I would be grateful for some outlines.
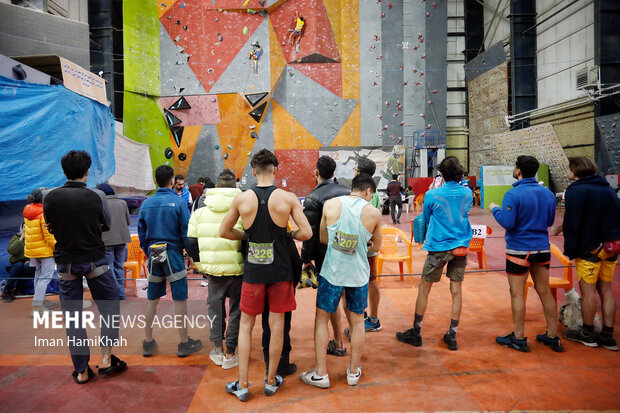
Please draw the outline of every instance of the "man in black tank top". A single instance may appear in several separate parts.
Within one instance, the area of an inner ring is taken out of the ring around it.
[[[240,306],[242,312],[240,326],[238,344],[239,358],[239,381],[227,383],[226,390],[245,402],[248,397],[248,373],[252,331],[256,316],[262,313],[267,300],[269,307],[269,325],[271,330],[268,372],[265,382],[265,395],[273,396],[284,380],[276,374],[282,350],[284,321],[285,313],[294,310],[296,306],[293,287],[293,272],[288,237],[303,241],[312,237],[312,231],[295,194],[281,190],[273,185],[278,164],[278,160],[272,152],[264,149],[253,155],[251,163],[258,185],[234,198],[228,213],[220,226],[220,236],[224,238],[248,241],[247,252],[244,263],[244,272]],[[299,229],[287,231],[287,223],[291,217]],[[245,231],[239,231],[233,227],[241,216]]]

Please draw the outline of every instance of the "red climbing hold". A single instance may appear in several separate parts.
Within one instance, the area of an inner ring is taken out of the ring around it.
[[[431,93],[433,94],[437,94],[438,92],[438,90],[432,90]]]
[[[391,11],[392,5],[392,3],[388,3],[388,7]]]
[[[405,81],[403,82],[403,86],[405,86],[409,83],[406,81]]]

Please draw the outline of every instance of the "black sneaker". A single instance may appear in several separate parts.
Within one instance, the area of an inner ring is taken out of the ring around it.
[[[4,291],[2,294],[2,301],[6,303],[10,303],[14,301],[14,292],[12,291]]]
[[[150,341],[143,340],[143,357],[149,357],[153,355],[157,346],[155,339],[153,339]]]
[[[411,328],[403,332],[396,332],[396,338],[400,341],[417,347],[421,346],[423,342],[420,332]]]
[[[443,340],[447,345],[449,350],[455,351],[458,350],[458,346],[456,338],[456,335],[452,335],[448,332],[443,336]]]
[[[521,339],[517,339],[512,331],[509,335],[502,337],[500,336],[496,337],[496,342],[501,345],[506,347],[513,348],[519,351],[524,352],[530,352],[530,349],[527,344],[527,338]]]
[[[563,337],[571,341],[579,342],[588,347],[594,348],[599,346],[598,345],[596,338],[594,334],[587,333],[582,329],[577,330],[566,330],[562,332]]]
[[[558,352],[563,352],[564,350],[563,346],[561,344],[559,337],[552,338],[548,336],[548,335],[547,331],[545,334],[539,335],[536,336],[536,340],[550,347],[553,351]]]
[[[607,336],[604,336],[599,334],[597,341],[598,345],[602,346],[607,349],[613,351],[618,351],[618,347],[615,339],[611,335]]]
[[[292,363],[289,362],[288,358],[281,358],[277,370],[277,375],[281,376],[283,378],[290,375],[295,373],[297,371],[297,367],[296,364]]]
[[[181,358],[185,357],[195,352],[199,351],[202,347],[201,341],[197,339],[195,340],[188,337],[188,342],[183,342],[178,344],[178,349],[177,356]]]

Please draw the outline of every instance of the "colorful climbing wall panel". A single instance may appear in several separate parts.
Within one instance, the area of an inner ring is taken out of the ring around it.
[[[177,146],[175,139],[172,132],[170,132],[170,147],[173,152],[173,157],[172,157],[175,174],[181,174],[186,177],[194,152],[201,130],[201,126],[192,125],[183,127],[183,131],[181,145]]]

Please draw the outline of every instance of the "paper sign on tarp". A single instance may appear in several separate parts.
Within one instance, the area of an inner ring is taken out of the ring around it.
[[[484,239],[487,237],[487,226],[485,225],[471,225],[473,238]]]
[[[105,80],[98,75],[94,74],[74,63],[66,59],[59,57],[63,78],[63,84],[66,88],[75,92],[81,95],[97,101],[107,106],[109,106],[106,94]]]

